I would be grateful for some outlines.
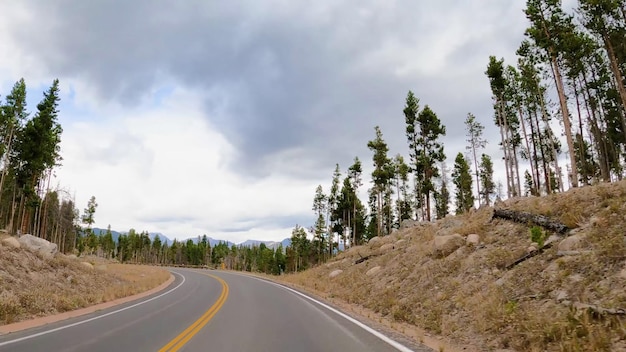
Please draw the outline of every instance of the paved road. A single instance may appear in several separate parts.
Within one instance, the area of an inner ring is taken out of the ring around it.
[[[426,348],[401,344],[358,322],[293,290],[259,279],[229,272],[171,269],[177,278],[166,290],[143,299],[80,317],[16,333],[0,336],[0,352],[35,352],[66,351],[70,352],[127,351],[218,351],[222,352],[267,351],[431,351]]]

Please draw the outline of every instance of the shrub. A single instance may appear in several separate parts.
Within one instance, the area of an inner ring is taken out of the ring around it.
[[[543,247],[545,239],[545,234],[543,230],[539,227],[538,226],[534,226],[530,229],[530,233],[531,241],[538,244],[539,247]]]

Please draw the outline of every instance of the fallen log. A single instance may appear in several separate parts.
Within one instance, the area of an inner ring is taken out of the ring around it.
[[[505,267],[505,270],[508,270],[521,263],[529,259],[542,253],[547,249],[551,247],[552,247],[552,243],[549,243],[538,249],[519,258],[510,264]]]
[[[533,214],[528,212],[518,211],[507,209],[495,209],[493,215],[494,218],[498,218],[515,221],[516,222],[526,224],[532,224],[537,225],[560,234],[566,233],[569,229],[567,226],[546,216],[542,215]]]
[[[371,257],[369,254],[368,256],[362,257],[355,261],[355,264],[359,264],[367,260]]]

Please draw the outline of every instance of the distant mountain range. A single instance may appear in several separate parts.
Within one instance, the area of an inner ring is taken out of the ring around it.
[[[223,240],[207,237],[209,244],[213,247],[221,243],[226,243],[230,247],[234,245],[247,247],[258,246],[262,243],[266,245],[268,248],[277,249],[281,245],[285,248],[291,244],[290,238],[287,238],[279,242],[271,241],[251,240],[247,240],[237,244],[230,241]],[[150,232],[149,236],[152,241],[158,235],[162,243],[172,244],[173,240],[161,233],[155,232]],[[116,243],[121,234],[127,234],[127,232],[120,232],[112,230],[111,231],[113,239]],[[97,228],[92,228],[94,233],[99,236],[104,235],[107,231],[107,229]],[[202,236],[190,238],[194,243],[198,243]],[[190,239],[185,239],[177,241],[181,242],[185,242]]]

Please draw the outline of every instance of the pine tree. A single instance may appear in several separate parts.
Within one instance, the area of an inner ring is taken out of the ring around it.
[[[16,171],[17,186],[21,191],[20,200],[22,217],[20,220],[22,233],[33,229],[33,221],[39,221],[35,213],[40,205],[42,182],[45,176],[49,177],[52,169],[60,163],[60,137],[63,130],[57,121],[59,97],[59,80],[54,80],[52,85],[44,94],[44,98],[37,106],[38,111],[34,118],[28,121],[19,134],[16,146],[16,158],[17,162]]]
[[[416,214],[423,210],[423,195],[421,187],[421,182],[418,182],[421,176],[418,176],[418,158],[420,151],[418,143],[419,133],[419,127],[417,117],[419,110],[419,101],[415,96],[413,92],[409,91],[407,95],[405,107],[403,111],[405,116],[406,132],[409,148],[409,168],[414,174],[414,191],[415,201],[413,202],[416,209]]]
[[[480,195],[481,194],[479,178],[479,172],[477,156],[477,149],[481,149],[485,147],[487,142],[482,136],[484,127],[479,121],[477,121],[474,115],[469,112],[465,121],[467,135],[468,139],[466,141],[470,144],[465,148],[472,152],[473,161],[474,163],[476,180],[477,190],[477,194]],[[479,206],[481,202],[479,197]]]
[[[509,197],[517,195],[520,193],[519,169],[517,167],[517,160],[516,147],[519,142],[518,138],[519,136],[515,131],[515,127],[517,123],[515,115],[511,113],[511,110],[508,104],[508,96],[507,83],[504,70],[504,59],[498,60],[493,56],[490,56],[488,66],[485,73],[489,79],[492,92],[495,102],[494,108],[495,112],[496,124],[500,129],[501,143],[504,155],[506,176],[507,178],[507,194]]]
[[[490,157],[486,154],[482,154],[479,169],[480,182],[482,186],[481,194],[479,195],[483,200],[483,204],[490,206],[491,201],[491,197],[495,194],[495,185],[493,179],[493,164]]]
[[[397,154],[393,161],[394,165],[396,190],[397,197],[396,206],[398,225],[401,225],[402,221],[405,220],[411,219],[411,214],[412,210],[411,201],[409,194],[408,187],[410,168],[405,162],[403,157],[399,154]]]
[[[337,213],[336,209],[337,209],[340,193],[340,189],[339,187],[340,183],[341,173],[339,164],[336,164],[333,174],[332,182],[331,186],[330,193],[327,198],[328,204],[326,209],[327,211],[327,220],[328,232],[327,237],[329,256],[332,256],[334,241],[333,236],[335,227],[340,219],[333,215]]]
[[[431,195],[434,191],[433,178],[439,177],[439,171],[436,164],[445,160],[443,144],[439,143],[439,138],[445,135],[446,130],[434,112],[433,112],[427,104],[422,111],[417,115],[417,120],[420,130],[417,144],[419,148],[416,167],[417,169],[416,174],[421,191],[425,198],[425,220],[431,221]]]
[[[353,221],[351,243],[353,244],[357,243],[357,238],[362,237],[362,233],[358,233],[359,229],[359,216],[357,207],[360,203],[358,196],[359,189],[362,185],[362,166],[360,161],[358,157],[355,156],[353,164],[348,169],[348,176],[350,180],[354,196],[352,217]]]
[[[448,190],[448,177],[447,175],[448,171],[444,162],[442,162],[441,165],[440,188],[435,194],[435,198],[436,212],[437,219],[442,219],[446,217],[449,213],[450,194]]]
[[[373,158],[373,163],[374,169],[372,173],[373,191],[376,198],[376,217],[377,221],[376,230],[376,235],[379,236],[383,235],[384,224],[389,222],[388,216],[389,214],[383,211],[385,197],[390,187],[390,182],[393,175],[391,161],[387,156],[388,150],[387,143],[383,140],[383,136],[379,126],[375,126],[375,132],[376,134],[375,139],[368,142],[368,148],[374,153]]]
[[[452,176],[453,183],[456,188],[455,198],[456,196],[456,214],[464,213],[468,211],[473,207],[474,201],[474,197],[472,191],[472,179],[469,168],[468,162],[461,152],[456,155]]]
[[[529,171],[525,169],[524,178],[524,196],[528,197],[529,196],[534,195],[533,192],[534,186],[532,177]]]
[[[327,231],[326,226],[326,222],[324,216],[326,212],[328,203],[327,202],[327,196],[323,193],[323,189],[321,185],[318,185],[316,189],[312,209],[316,216],[316,220],[314,228],[314,239],[317,245],[316,249],[318,257],[323,261],[325,256],[327,245],[325,237]]]

